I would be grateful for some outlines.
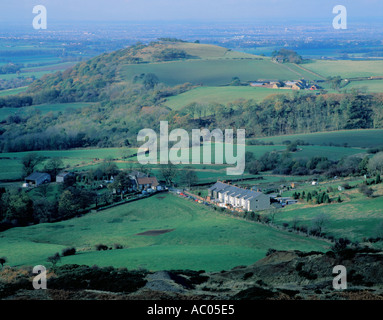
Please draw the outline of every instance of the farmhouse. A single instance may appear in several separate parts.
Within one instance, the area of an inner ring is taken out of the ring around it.
[[[144,190],[149,188],[154,189],[156,189],[159,184],[156,178],[157,177],[151,176],[153,177],[145,177],[139,178],[137,179],[138,189],[140,190]]]
[[[270,209],[271,205],[269,196],[262,193],[251,190],[245,189],[238,187],[225,183],[219,181],[208,189],[208,194],[211,199],[219,205],[249,211],[256,211]]]
[[[151,188],[151,189],[155,189],[159,186],[159,182],[155,176],[150,176],[142,172],[136,171],[134,171],[129,174],[129,178],[131,181],[131,185],[132,183],[133,190],[140,190],[140,191]]]
[[[49,174],[47,173],[34,172],[32,174],[25,178],[25,183],[29,185],[30,186],[37,186],[42,185],[42,184],[51,182],[51,178]]]

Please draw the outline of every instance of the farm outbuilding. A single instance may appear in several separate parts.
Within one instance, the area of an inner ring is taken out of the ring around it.
[[[32,174],[25,178],[25,183],[26,183],[30,186],[37,186],[42,185],[42,184],[51,182],[51,176],[47,173],[34,172]]]
[[[63,172],[59,174],[56,177],[56,182],[60,183],[64,183],[66,181],[70,178],[74,176],[74,174],[70,172]]]

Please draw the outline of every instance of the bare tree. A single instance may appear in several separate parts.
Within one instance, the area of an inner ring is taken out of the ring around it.
[[[294,218],[292,222],[292,227],[293,229],[297,229],[298,225],[300,221],[298,217],[294,217]]]
[[[269,214],[268,215],[270,219],[270,223],[273,224],[274,224],[275,218],[276,213],[277,215],[278,210],[275,208],[273,208],[269,210]]]
[[[60,255],[58,254],[60,253],[55,253],[55,254],[47,258],[47,262],[48,262],[52,264],[52,266],[56,266],[56,265],[61,259]]]
[[[327,216],[324,214],[320,214],[314,218],[312,222],[312,226],[314,230],[316,230],[320,235],[327,224],[328,224],[329,220],[328,216]]]
[[[161,173],[163,177],[166,182],[166,184],[170,186],[174,185],[174,181],[176,176],[177,176],[177,170],[175,165],[171,163],[168,163],[168,164],[162,167],[161,169]]]

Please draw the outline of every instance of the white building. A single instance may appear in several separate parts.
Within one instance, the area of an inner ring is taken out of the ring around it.
[[[221,206],[225,206],[229,205],[236,209],[236,208],[241,209],[248,211],[256,211],[270,209],[270,196],[264,194],[260,192],[256,192],[252,190],[245,189],[221,182],[218,182],[211,187],[208,191],[210,197],[217,202],[217,204]]]

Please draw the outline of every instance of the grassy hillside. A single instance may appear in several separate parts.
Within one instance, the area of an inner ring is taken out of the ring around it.
[[[227,59],[238,59],[251,58],[253,59],[258,56],[250,54],[245,53],[231,50],[226,48],[214,45],[206,44],[193,43],[183,42],[177,42],[168,41],[164,42],[160,42],[152,45],[139,51],[135,56],[140,57],[148,61],[152,60],[152,56],[154,52],[162,50],[171,48],[172,49],[184,50],[187,54],[196,59],[218,59],[222,58]]]
[[[365,61],[343,60],[313,60],[313,62],[304,65],[304,67],[317,73],[325,77],[338,75],[343,78],[362,77],[379,76],[383,76],[383,60]]]
[[[154,63],[134,65],[127,65],[121,68],[121,75],[123,79],[130,80],[136,75],[144,73],[152,73],[156,74],[160,81],[168,85],[175,85],[188,82],[195,84],[201,84],[205,86],[217,86],[229,84],[233,77],[239,77],[243,82],[254,81],[259,79],[274,80],[289,80],[298,79],[302,77],[301,75],[288,69],[285,65],[274,63],[270,60],[266,58],[261,60],[207,59],[209,60],[191,60],[162,63]]]
[[[357,88],[362,89],[366,89],[367,92],[370,92],[383,93],[383,80],[366,80],[362,81],[352,81],[344,88],[347,89],[352,89]]]
[[[42,157],[53,158],[62,158],[64,165],[71,168],[82,167],[82,166],[92,164],[92,166],[98,165],[102,161],[108,158],[119,159],[123,155],[136,153],[136,149],[118,148],[103,148],[98,149],[82,149],[68,150],[46,151],[36,151],[35,153]],[[20,179],[22,169],[21,158],[31,152],[19,152],[15,153],[2,153],[0,160],[0,179]]]
[[[74,256],[62,258],[62,264],[70,263],[106,266],[124,266],[130,269],[145,268],[152,270],[169,269],[222,270],[245,264],[251,264],[263,257],[269,248],[283,249],[314,250],[328,250],[328,242],[312,239],[285,232],[275,230],[265,226],[228,217],[204,206],[170,195],[158,195],[150,198],[72,220],[53,224],[44,224],[23,228],[16,228],[3,232],[0,242],[1,254],[7,257],[10,265],[27,265],[46,264],[45,258],[68,246],[75,246],[79,252]],[[111,246],[115,243],[123,244],[124,250],[110,250],[102,252],[95,251],[94,246],[100,243]],[[137,234],[152,230],[163,230],[165,229],[174,231],[154,236]]]
[[[308,143],[316,145],[329,145],[331,144],[343,146],[345,143],[351,147],[363,147],[367,148],[370,147],[383,146],[383,129],[369,129],[367,130],[345,130],[330,132],[325,132],[302,134],[288,135],[273,137],[261,138],[257,140],[268,142],[272,142],[275,144],[282,144],[283,142],[288,140],[293,141],[298,140],[302,140]]]
[[[5,90],[1,90],[0,93],[0,97],[9,95],[13,95],[21,93],[26,91],[27,89],[27,87],[23,87],[19,88]]]
[[[59,112],[64,112],[73,109],[79,109],[91,105],[87,103],[66,103],[64,104],[48,104],[32,106],[28,107],[16,108],[0,108],[0,121],[6,119],[10,115],[18,115],[22,116],[26,113],[31,112],[41,111],[42,115],[52,112],[55,114]]]
[[[344,202],[342,203],[336,203],[329,205],[317,205],[313,206],[305,203],[287,207],[277,215],[276,222],[281,225],[286,222],[292,225],[293,220],[297,220],[299,225],[305,225],[310,227],[314,218],[322,214],[328,217],[328,222],[325,226],[325,232],[330,235],[349,238],[350,240],[362,242],[364,238],[377,237],[376,231],[379,225],[383,220],[381,213],[381,208],[383,204],[383,189],[381,185],[373,187],[375,193],[373,198],[368,198],[360,193],[355,189],[342,191],[338,191],[339,182],[331,183],[322,184],[317,187],[307,186],[294,191],[297,192],[319,190],[323,191],[330,187],[335,190],[329,195],[336,199],[339,195]],[[362,182],[362,180],[348,183],[351,185]],[[288,192],[284,196],[290,195],[293,191]]]

